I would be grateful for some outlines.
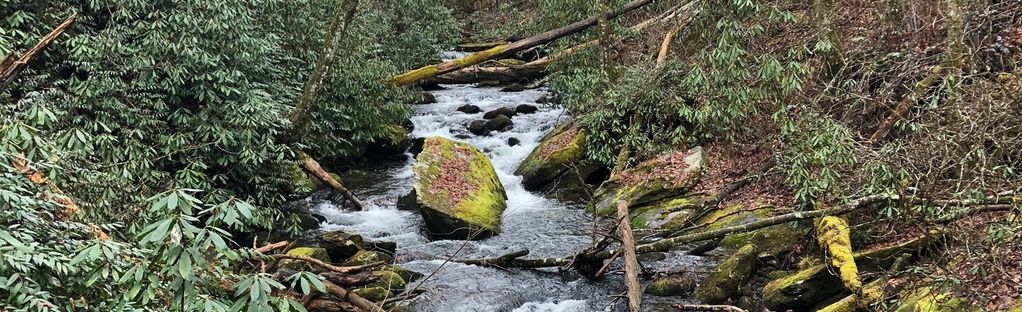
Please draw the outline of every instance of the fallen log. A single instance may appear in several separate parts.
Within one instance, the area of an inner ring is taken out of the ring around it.
[[[535,35],[524,39],[507,44],[502,44],[464,57],[434,65],[430,65],[394,76],[388,80],[387,84],[395,87],[408,85],[436,76],[448,73],[475,65],[485,61],[508,55],[550,42],[560,38],[580,32],[597,24],[600,19],[612,19],[635,10],[653,2],[653,0],[635,0],[625,4],[619,9],[600,16],[593,16],[566,26]]]
[[[651,243],[636,246],[636,253],[664,252],[675,246],[683,244],[722,238],[732,234],[749,232],[767,227],[794,221],[812,219],[827,216],[839,216],[880,203],[891,201],[895,202],[900,201],[911,204],[926,204],[935,201],[930,201],[914,197],[905,197],[895,194],[878,194],[853,199],[840,206],[812,211],[800,211],[763,219],[741,225],[725,227],[715,230],[670,237]],[[535,259],[521,259],[517,257],[510,257],[503,262],[503,267],[533,268],[554,267],[559,267],[571,264],[590,263],[611,258],[620,249],[611,249],[593,253],[585,252],[566,257]],[[997,196],[974,200],[942,200],[938,202],[950,205],[962,205],[984,207],[992,207],[1002,209],[1007,205],[1018,205],[1022,198],[1003,196]],[[966,214],[961,214],[958,218],[974,213],[990,211],[989,209],[975,209]],[[484,265],[491,262],[479,260],[472,260]]]
[[[14,79],[36,55],[48,46],[70,26],[77,19],[77,13],[73,13],[54,29],[40,40],[35,46],[19,57],[15,57],[13,53],[6,56],[0,64],[0,90],[4,89],[8,83]]]
[[[430,84],[464,84],[473,83],[481,81],[496,81],[502,83],[508,83],[532,80],[541,77],[546,74],[546,66],[542,64],[534,65],[523,65],[497,66],[486,66],[478,65],[423,80],[423,83]]]
[[[379,281],[381,277],[373,274],[366,269],[355,274],[344,274],[333,272],[327,272],[319,274],[327,280],[340,286],[347,287],[355,287],[367,285]]]
[[[341,194],[360,210],[366,210],[366,205],[359,199],[339,181],[322,169],[318,162],[313,159],[303,151],[297,151],[296,155],[301,164],[301,167],[307,172],[315,177],[335,191]]]
[[[329,281],[323,281],[323,284],[326,286],[327,292],[343,300],[350,302],[361,310],[367,312],[386,312],[381,307],[370,301],[361,297],[353,292],[350,291]]]
[[[642,292],[642,288],[638,278],[638,274],[639,268],[635,248],[635,239],[632,230],[629,215],[628,207],[625,201],[618,201],[617,206],[617,211],[619,223],[617,227],[622,247],[622,254],[625,270],[624,282],[628,301],[628,312],[641,312]]]

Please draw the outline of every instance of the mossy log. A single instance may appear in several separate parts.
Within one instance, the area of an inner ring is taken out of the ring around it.
[[[815,224],[817,240],[821,249],[825,251],[830,262],[831,267],[836,269],[843,285],[848,290],[854,293],[858,293],[862,287],[862,283],[858,275],[858,270],[852,252],[850,236],[850,228],[846,221],[838,217],[831,216],[827,216],[816,220]]]
[[[387,84],[393,86],[403,86],[413,84],[428,78],[448,73],[475,65],[485,61],[519,52],[540,45],[551,42],[562,37],[577,33],[597,24],[600,19],[612,19],[635,10],[653,2],[653,0],[635,0],[626,4],[618,10],[585,19],[566,26],[529,37],[512,43],[499,45],[464,57],[434,65],[430,65],[395,76],[388,80]]]
[[[424,80],[423,83],[430,84],[466,84],[484,81],[495,81],[501,83],[509,83],[527,81],[541,77],[546,74],[546,66],[533,64],[534,65],[523,64],[521,65],[510,65],[504,66],[490,65],[486,66],[480,65],[473,66],[456,71],[433,77]]]

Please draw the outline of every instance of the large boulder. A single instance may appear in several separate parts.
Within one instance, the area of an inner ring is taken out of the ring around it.
[[[667,198],[677,197],[683,195],[697,183],[704,172],[707,161],[701,147],[696,147],[688,150],[671,152],[642,163],[637,166],[621,172],[612,180],[602,186],[596,193],[597,200],[593,205],[593,211],[602,215],[611,215],[615,213],[617,201],[625,201],[631,207],[637,207]]]
[[[523,185],[527,190],[537,190],[558,178],[583,159],[584,153],[585,132],[570,124],[565,124],[555,129],[544,137],[541,142],[519,166],[514,173],[521,176]]]
[[[417,157],[417,161],[413,168],[414,176],[413,188],[416,195],[416,204],[423,216],[427,229],[433,237],[465,239],[489,237],[500,233],[500,217],[506,206],[506,194],[489,159],[475,147],[465,143],[457,142],[440,137],[430,137],[425,140],[423,150]]]

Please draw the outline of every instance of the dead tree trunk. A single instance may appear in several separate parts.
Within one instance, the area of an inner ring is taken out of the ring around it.
[[[627,290],[628,308],[629,312],[641,312],[641,304],[642,298],[641,293],[642,289],[638,279],[639,268],[635,250],[635,240],[631,226],[627,204],[623,201],[617,202],[617,212],[619,223],[617,227],[622,246],[622,257],[625,269],[625,275],[624,282]]]
[[[653,2],[653,0],[635,0],[624,5],[621,9],[582,20],[566,26],[536,35],[508,44],[504,44],[457,59],[439,64],[430,65],[395,76],[386,82],[392,86],[401,86],[413,84],[422,80],[472,66],[488,60],[511,54],[553,41],[560,38],[577,33],[597,24],[601,18],[612,19],[635,10]]]
[[[867,142],[870,146],[884,139],[897,121],[904,117],[913,104],[926,95],[929,90],[939,81],[945,72],[945,68],[941,66],[935,66],[927,77],[916,83],[912,92],[905,94],[895,107],[891,114],[887,116],[883,122],[878,128],[870,137]]]
[[[333,177],[322,168],[319,163],[302,151],[297,151],[296,153],[303,169],[310,174],[327,185],[333,190],[341,194],[361,210],[366,210],[366,205],[359,199],[338,180]]]
[[[70,16],[44,37],[31,49],[19,57],[15,57],[13,52],[5,57],[0,64],[0,90],[5,89],[8,83],[14,79],[25,67],[33,58],[49,45],[69,27],[77,19],[77,13]]]
[[[546,74],[546,68],[545,64],[533,65],[526,64],[522,65],[500,66],[486,66],[478,65],[423,80],[425,83],[436,84],[464,84],[473,83],[481,81],[497,81],[503,83],[517,82],[530,80],[541,77]]]

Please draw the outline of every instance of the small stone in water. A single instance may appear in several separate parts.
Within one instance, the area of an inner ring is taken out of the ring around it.
[[[536,106],[527,104],[518,105],[515,109],[516,112],[522,114],[530,114],[534,113],[539,110]]]
[[[473,134],[483,136],[488,135],[490,130],[486,126],[487,122],[482,120],[475,120],[470,123],[466,128]]]
[[[514,108],[508,107],[503,107],[496,109],[492,110],[484,114],[483,119],[493,119],[501,115],[505,116],[509,118],[514,117],[517,113]]]
[[[486,129],[494,131],[504,131],[509,130],[509,126],[513,126],[512,120],[508,117],[504,115],[500,115],[490,120],[486,121],[484,125]]]
[[[512,138],[508,138],[507,143],[510,146],[516,146],[520,144],[520,140],[514,137],[510,137]]]

